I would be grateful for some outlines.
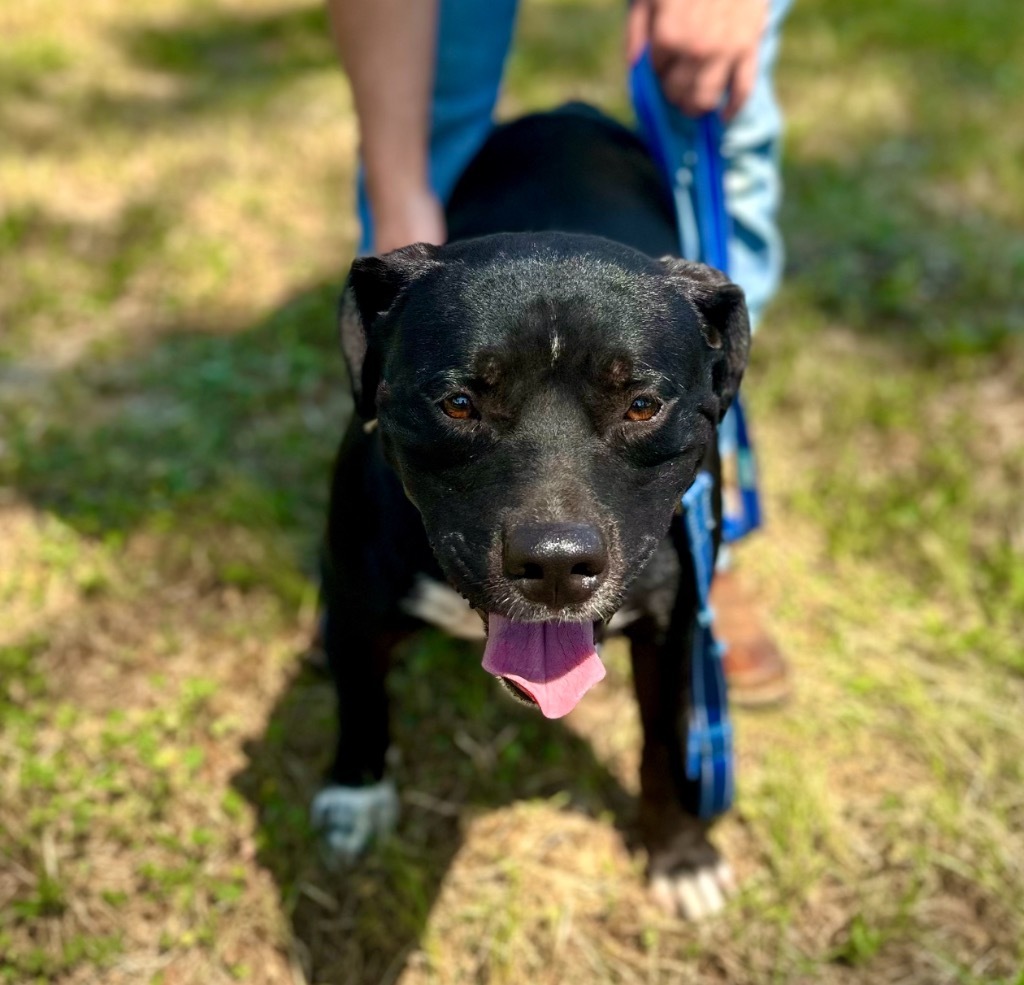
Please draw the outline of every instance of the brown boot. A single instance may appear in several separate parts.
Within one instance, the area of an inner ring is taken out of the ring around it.
[[[724,663],[730,701],[738,707],[762,707],[781,702],[790,696],[792,689],[789,667],[777,645],[764,624],[753,601],[733,570],[715,573],[711,593],[711,603],[715,613],[714,630],[717,638],[727,646]]]

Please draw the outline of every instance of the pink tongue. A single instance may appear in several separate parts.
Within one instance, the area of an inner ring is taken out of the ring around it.
[[[594,647],[593,623],[516,623],[492,613],[488,617],[488,636],[483,659],[483,668],[493,675],[508,679],[534,699],[546,718],[559,718],[571,711],[589,689],[605,677],[605,669]]]

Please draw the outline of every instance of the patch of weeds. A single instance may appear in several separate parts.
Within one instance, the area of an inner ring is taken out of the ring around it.
[[[62,291],[54,291],[52,270],[47,258],[54,253],[69,255],[72,238],[72,226],[65,221],[49,216],[39,205],[29,205],[4,211],[0,216],[0,252],[7,274],[0,298],[0,317],[3,321],[4,331],[0,340],[0,356],[14,356],[30,337],[37,318],[60,309],[64,303],[64,295],[72,289],[65,278]]]
[[[499,976],[508,976],[516,966],[518,954],[524,932],[537,929],[524,911],[522,897],[523,873],[510,861],[502,869],[500,896],[493,900],[488,922],[491,935],[490,944],[489,962]],[[509,980],[515,980],[513,975]]]
[[[29,247],[37,238],[47,245],[47,224],[44,219],[44,213],[37,204],[19,208],[6,210],[0,218],[0,255],[14,254]]]
[[[182,722],[194,726],[205,714],[209,706],[210,700],[216,693],[218,688],[217,682],[208,678],[194,677],[189,679],[184,683],[179,703],[180,713]]]
[[[234,874],[228,878],[218,879],[214,878],[209,881],[207,889],[213,903],[221,910],[227,912],[234,908],[242,897],[246,887],[246,879],[244,871],[236,870]]]
[[[37,658],[47,649],[48,643],[44,638],[36,636],[20,643],[0,646],[0,712],[4,716],[16,707],[22,708],[29,702],[41,698],[46,694],[47,686],[45,675],[37,666]]]
[[[72,888],[43,873],[39,875],[31,891],[14,899],[0,915],[0,981],[22,982],[29,979],[49,982],[76,967],[90,965],[97,970],[105,969],[123,950],[123,937],[120,932],[104,933],[99,932],[87,933],[66,930],[52,937],[57,946],[39,946],[34,943],[43,927],[57,927],[69,911]],[[14,932],[19,928],[29,934]]]
[[[224,814],[231,822],[236,823],[241,820],[244,815],[245,809],[245,800],[239,792],[232,788],[228,788],[224,793],[221,799],[221,809]]]
[[[822,798],[822,791],[813,785],[805,763],[798,761],[792,754],[779,751],[771,754],[759,784],[750,784],[743,805],[744,810],[768,839],[765,847],[782,899],[803,897],[820,876],[833,845],[832,822]]]
[[[432,903],[438,875],[431,863],[413,848],[404,844],[399,838],[389,838],[376,848],[375,864],[394,898],[403,902],[398,911],[404,933],[416,933],[426,922]]]
[[[168,235],[173,226],[175,217],[164,204],[153,201],[136,201],[128,204],[122,211],[104,246],[107,261],[101,265],[102,277],[96,281],[93,291],[94,300],[99,307],[107,307],[124,294],[133,278],[148,265],[161,255]]]
[[[180,863],[171,865],[144,861],[137,869],[141,890],[152,894],[153,898],[163,898],[171,894],[175,889],[192,887],[195,883],[200,870],[199,863],[193,860],[186,860]]]
[[[264,787],[261,819],[263,823],[260,848],[272,854],[284,849],[291,850],[298,846],[305,847],[312,843],[312,832],[310,827],[308,813],[304,804],[297,802],[290,796],[285,796],[276,791],[273,785],[269,784]]]
[[[101,891],[100,895],[104,902],[108,905],[115,908],[120,908],[126,905],[129,901],[129,897],[128,893],[122,890],[113,890],[107,889]]]
[[[46,917],[56,917],[63,914],[68,904],[65,886],[58,880],[45,873],[39,873],[32,892],[11,904],[12,913],[19,918],[25,920],[34,920]]]
[[[843,942],[833,951],[831,960],[854,967],[867,964],[880,952],[885,940],[885,935],[881,930],[869,923],[862,913],[856,913],[842,932]]]
[[[106,220],[88,220],[33,204],[20,205],[0,216],[0,254],[9,273],[0,296],[0,316],[11,329],[3,333],[0,354],[16,355],[34,334],[44,336],[61,328],[69,330],[96,317],[112,318],[111,310],[138,289],[146,275],[157,269],[166,270],[169,258],[166,245],[177,214],[174,202],[154,197],[127,201],[116,215]],[[147,307],[154,312],[161,307],[164,281],[153,278],[145,287]],[[61,256],[59,268],[53,267],[52,256]]]
[[[918,573],[929,577],[929,583],[933,585],[949,572],[935,569],[922,545],[928,530],[942,530],[944,538],[956,537],[963,552],[964,523],[962,519],[972,493],[969,469],[951,443],[945,445],[936,443],[924,449],[910,471],[904,468],[897,474],[887,470],[872,474],[865,470],[860,456],[850,455],[839,460],[834,471],[819,476],[816,485],[809,493],[813,500],[828,504],[828,508],[819,510],[819,517],[826,523],[831,551],[836,555],[852,554],[868,557],[898,553],[904,563],[916,561]],[[846,508],[835,509],[837,504],[845,504]]]
[[[68,48],[52,38],[36,37],[15,38],[7,37],[5,41],[3,56],[0,60],[0,93],[11,95],[35,95],[49,81],[72,64],[73,58]],[[0,231],[0,241],[4,237]]]

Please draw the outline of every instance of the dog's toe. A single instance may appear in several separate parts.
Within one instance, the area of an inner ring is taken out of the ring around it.
[[[650,880],[650,891],[656,903],[668,913],[693,921],[703,920],[721,911],[729,898],[736,890],[736,882],[731,868],[726,862],[719,862],[713,866],[706,866],[693,869],[682,869],[674,872],[658,871],[652,872]]]
[[[384,837],[393,831],[398,817],[398,798],[394,785],[386,780],[368,787],[349,787],[334,785],[323,788],[315,797],[311,806],[311,824],[319,835],[324,856],[328,864],[348,864],[354,861],[368,849],[372,842]]]

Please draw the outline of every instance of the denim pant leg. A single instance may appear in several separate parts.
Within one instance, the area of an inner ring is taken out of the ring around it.
[[[725,187],[726,207],[732,221],[729,249],[730,277],[744,289],[753,327],[757,326],[764,308],[777,289],[783,266],[783,248],[776,222],[781,193],[778,153],[783,121],[774,93],[773,73],[779,47],[781,25],[793,0],[770,0],[769,19],[759,54],[758,74],[753,92],[738,114],[725,128],[722,152],[726,162]],[[673,112],[670,117],[674,140],[672,152],[680,166],[676,173],[678,184],[676,198],[685,239],[696,243],[696,230],[689,199],[689,162],[693,160],[696,128],[694,122],[679,112]]]
[[[430,152],[431,185],[443,203],[450,196],[460,175],[486,139],[493,125],[493,111],[497,100],[506,57],[513,35],[518,0],[440,0],[436,68],[432,100]],[[358,182],[358,207],[362,230],[359,254],[369,253],[373,240],[373,224],[361,167]]]
[[[729,244],[731,276],[745,291],[753,323],[756,327],[763,309],[778,287],[784,253],[775,220],[781,192],[778,158],[782,121],[774,93],[773,76],[781,26],[792,0],[770,0],[769,20],[760,51],[758,77],[750,99],[726,129],[723,149],[727,160],[726,203],[734,226]],[[443,202],[450,195],[461,172],[485,140],[493,124],[492,116],[514,27],[517,0],[440,0],[437,61],[433,95],[430,156],[431,184]],[[678,159],[684,166],[693,144],[693,123],[678,112],[672,116]],[[358,186],[358,203],[362,229],[360,253],[370,252],[373,237],[372,218],[361,171]]]

